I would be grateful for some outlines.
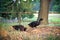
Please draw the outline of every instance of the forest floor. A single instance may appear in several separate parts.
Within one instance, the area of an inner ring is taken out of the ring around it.
[[[60,27],[58,26],[49,26],[45,25],[47,26],[43,25],[41,25],[36,28],[27,28],[27,30],[25,31],[21,31],[17,30],[19,31],[13,29],[11,26],[8,30],[1,30],[0,29],[2,38],[0,37],[1,40],[3,37],[3,40],[60,40]],[[4,35],[5,35],[5,36],[4,37]]]

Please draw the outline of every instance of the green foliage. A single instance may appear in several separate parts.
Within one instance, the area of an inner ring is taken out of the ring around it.
[[[2,17],[6,19],[13,19],[17,17],[16,13],[0,13],[0,17]]]
[[[33,18],[35,16],[33,14],[29,14],[28,17],[29,18]]]
[[[53,11],[60,12],[60,0],[55,0],[53,4],[54,4],[53,7]]]
[[[13,19],[17,17],[17,14],[15,13],[11,13],[10,18]]]
[[[6,13],[0,13],[0,17],[2,17],[8,19],[10,18],[10,14]]]
[[[9,11],[10,13],[12,6],[10,6],[14,3],[13,2],[12,0],[1,0],[0,4],[1,2],[0,6],[1,4],[0,8],[0,12],[8,12]]]
[[[21,17],[22,15],[22,19],[23,19],[29,15],[26,14],[22,14]]]
[[[12,13],[11,15],[7,14],[9,15],[4,14],[6,15],[4,16],[3,17],[8,19],[17,17],[16,13],[13,14],[13,13],[12,12],[32,12],[32,8],[33,8],[35,4],[32,3],[35,2],[39,2],[41,0],[33,0],[35,1],[30,0],[24,1],[22,0],[16,0],[16,2],[13,2],[13,0],[1,0],[1,3],[0,10],[1,8],[0,12],[11,12]],[[22,18],[29,17],[27,18],[31,18],[35,15],[31,14],[26,14],[22,15]],[[20,1],[20,3],[18,2]]]
[[[29,0],[26,1],[22,0],[18,0],[15,2],[12,1],[14,0],[1,0],[0,4],[1,2],[0,6],[1,4],[0,9],[1,9],[0,12],[13,12],[22,11],[26,10],[24,11],[32,11],[32,9],[34,6],[33,2],[39,2],[41,0],[33,0],[35,1]],[[20,3],[17,2],[21,1],[20,2]]]
[[[29,18],[33,18],[34,16],[32,13],[30,14],[23,14],[21,15],[22,17],[23,20],[25,17]]]
[[[20,11],[32,11],[32,8],[35,6],[33,5],[31,0],[26,0],[28,1],[21,1],[20,6]]]

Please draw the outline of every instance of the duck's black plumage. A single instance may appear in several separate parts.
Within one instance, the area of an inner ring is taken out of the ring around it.
[[[16,25],[12,26],[15,30],[26,31],[26,28],[22,25]]]
[[[34,21],[28,24],[29,26],[33,28],[34,27],[38,26],[43,19],[42,18],[38,21]]]

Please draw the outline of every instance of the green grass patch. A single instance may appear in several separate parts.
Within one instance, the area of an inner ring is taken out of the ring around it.
[[[51,36],[47,37],[47,40],[60,40],[60,36],[56,36],[50,35]]]
[[[60,22],[60,19],[58,18],[53,18],[49,21],[56,22]]]

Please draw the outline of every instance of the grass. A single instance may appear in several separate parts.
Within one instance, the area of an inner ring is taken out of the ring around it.
[[[49,24],[51,21],[51,25],[60,26],[60,18],[55,17],[53,16],[49,16],[50,19],[48,19]],[[29,25],[27,24],[33,21],[36,21],[37,19],[37,17],[34,17],[38,15],[34,14],[36,15],[32,18],[31,19],[27,18],[23,19],[23,22],[21,22],[22,25],[27,26]],[[10,26],[18,24],[19,23],[13,22],[15,23],[0,23],[1,24],[3,24],[4,26],[8,26],[6,27]],[[0,25],[1,27],[2,25]],[[28,22],[27,23],[27,21],[28,21]]]
[[[19,37],[22,36],[23,40],[60,40],[60,35],[58,36],[49,35],[47,38],[46,37],[44,38],[42,36],[39,36],[38,34],[35,34],[33,35],[31,34],[31,35],[28,35],[26,33],[22,32],[22,33],[19,31],[16,32],[16,31],[13,31],[8,34],[11,36],[12,39],[11,40],[18,40],[18,39],[21,39]],[[13,25],[17,25],[18,23],[16,23],[14,22],[14,23],[2,23],[0,22],[0,29],[2,27],[5,28],[6,30],[10,31],[11,29],[10,28],[11,26],[13,26]],[[56,18],[56,17],[51,17],[51,19],[47,21],[52,22],[53,24],[50,25],[60,26],[60,18]],[[26,27],[28,27],[28,23],[32,22],[31,22],[36,20],[36,18],[33,18],[29,20],[30,22],[25,22],[25,20],[28,21],[27,19],[24,20],[24,22],[20,23]],[[12,37],[13,37],[13,38]],[[18,38],[17,38],[18,37]]]
[[[54,26],[60,26],[60,18],[53,17],[52,16],[50,20],[47,20],[53,24],[49,24],[49,25]],[[19,24],[15,22],[13,23],[1,23],[0,21],[0,27],[3,26],[5,28],[9,28],[11,26]],[[36,20],[35,16],[34,18],[30,19],[30,22],[26,22],[24,21],[20,23],[26,27],[28,26],[28,23],[33,22],[31,21]],[[28,21],[27,18],[26,21]]]
[[[50,17],[52,18],[47,21],[51,24],[48,25],[56,26],[60,26],[60,18],[52,17]]]
[[[53,36],[51,35],[47,37],[47,40],[60,40],[60,36]]]
[[[59,23],[60,22],[60,18],[58,18],[52,17],[51,20],[48,21],[53,22],[58,22]]]

